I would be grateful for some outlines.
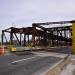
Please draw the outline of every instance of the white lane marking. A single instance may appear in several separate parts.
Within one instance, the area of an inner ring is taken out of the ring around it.
[[[31,58],[22,59],[11,62],[12,63],[16,63],[27,60],[35,58],[36,57],[29,57]]]

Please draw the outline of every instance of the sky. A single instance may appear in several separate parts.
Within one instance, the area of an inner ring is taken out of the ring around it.
[[[25,27],[32,26],[32,23],[48,22],[60,21],[71,20],[75,20],[75,0],[0,0],[0,30],[11,27],[11,26],[20,27]]]

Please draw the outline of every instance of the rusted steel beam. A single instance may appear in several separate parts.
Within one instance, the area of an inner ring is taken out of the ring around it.
[[[65,30],[71,30],[72,28],[72,26],[67,26],[63,27],[59,27],[47,28],[45,29],[49,31],[50,30],[54,30],[52,31],[56,30],[60,30],[58,31]]]
[[[5,29],[7,32],[7,30],[11,30],[11,26],[10,28]]]
[[[21,46],[22,38],[22,34],[20,34],[20,44]]]
[[[1,41],[2,41],[2,45],[3,45],[4,35],[4,31],[2,29]]]
[[[44,46],[47,46],[47,32],[48,31],[44,30]]]
[[[39,23],[35,23],[33,24],[40,25],[45,25],[56,24],[62,24],[71,23],[75,22],[75,20],[71,20],[73,21],[63,21],[55,22],[51,22]]]
[[[11,31],[3,30],[5,32],[11,33]]]
[[[13,33],[11,31],[10,36],[10,45],[13,45]]]
[[[7,38],[4,32],[4,36],[6,40],[6,42],[8,42]]]
[[[36,31],[35,33],[36,28],[34,24],[33,25],[33,30],[32,37],[33,47],[35,47],[35,39]]]
[[[35,23],[32,24],[33,27],[37,27],[42,29],[45,30],[46,28]]]
[[[27,36],[28,40],[28,46],[29,44],[29,35],[27,35],[28,37]]]
[[[26,44],[26,35],[24,33],[24,47]]]
[[[14,34],[15,36],[19,44],[20,44],[20,42],[15,32]]]

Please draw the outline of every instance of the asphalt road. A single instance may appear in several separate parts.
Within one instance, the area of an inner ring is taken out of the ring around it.
[[[53,52],[59,53],[70,54],[71,52],[71,47],[60,47],[58,48],[52,48],[48,49],[48,51]]]
[[[38,56],[34,54],[30,54],[26,55],[27,54],[20,55],[10,54],[8,55],[0,56],[0,75],[39,75],[44,72],[52,66],[57,62],[61,60],[62,59],[58,57],[48,56]]]

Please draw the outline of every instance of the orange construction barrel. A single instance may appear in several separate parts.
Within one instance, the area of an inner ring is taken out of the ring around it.
[[[4,48],[5,47],[0,47],[0,55],[3,55],[5,53]]]

